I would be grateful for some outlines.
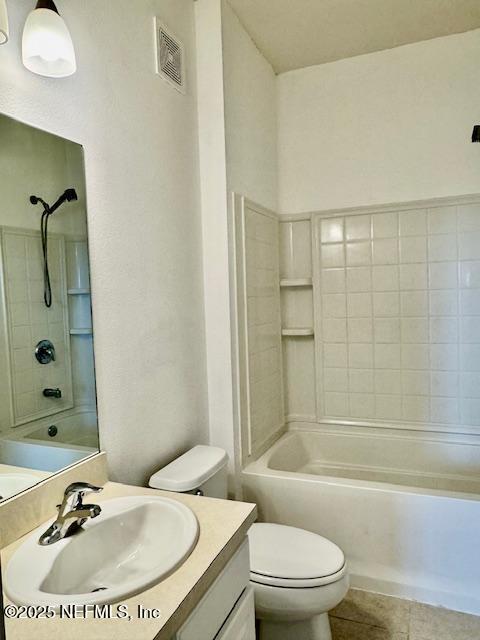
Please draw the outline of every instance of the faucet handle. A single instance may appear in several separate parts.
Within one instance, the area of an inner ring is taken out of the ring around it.
[[[72,498],[73,498],[76,505],[81,506],[82,504],[83,498],[86,494],[93,493],[98,493],[103,490],[103,487],[96,486],[89,483],[81,482],[74,482],[68,486],[65,490],[64,495],[64,502]]]
[[[80,494],[85,495],[89,493],[97,493],[102,491],[103,487],[96,486],[89,483],[81,482],[74,482],[66,488],[64,493],[65,497],[69,497],[75,494]]]

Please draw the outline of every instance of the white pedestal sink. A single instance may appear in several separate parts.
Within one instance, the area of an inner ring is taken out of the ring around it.
[[[79,532],[49,546],[39,546],[38,539],[48,525],[43,526],[32,533],[29,537],[15,552],[6,568],[4,587],[9,600],[20,605],[43,605],[57,608],[61,605],[74,604],[99,604],[117,602],[149,588],[169,575],[186,559],[196,545],[199,528],[195,515],[188,507],[176,501],[162,497],[136,496],[101,501],[102,513],[95,519],[88,521]]]

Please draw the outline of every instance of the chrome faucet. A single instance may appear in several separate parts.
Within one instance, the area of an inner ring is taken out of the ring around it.
[[[52,544],[75,533],[86,522],[88,518],[94,518],[101,514],[101,506],[94,504],[83,504],[83,499],[86,494],[100,492],[103,488],[86,483],[78,482],[69,485],[65,491],[63,501],[61,505],[57,505],[58,511],[57,519],[53,523],[40,537],[38,541],[40,545],[45,546]]]

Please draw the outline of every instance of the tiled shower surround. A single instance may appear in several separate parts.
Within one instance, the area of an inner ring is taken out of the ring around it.
[[[316,301],[318,353],[322,353],[322,365],[316,371],[322,373],[319,408],[324,417],[356,421],[397,421],[436,425],[467,426],[469,430],[480,425],[480,204],[461,205],[343,216],[313,218],[317,235],[319,288],[321,299]]]
[[[71,363],[68,331],[65,275],[64,236],[52,236],[49,240],[49,256],[53,303],[50,309],[46,308],[43,299],[43,267],[40,234],[36,231],[13,229],[4,226],[0,231],[3,241],[3,273],[5,281],[5,295],[7,300],[10,356],[10,368],[13,402],[13,414],[7,424],[1,425],[6,428],[73,407],[71,372]],[[35,345],[46,337],[54,342],[57,358],[47,366],[39,365],[34,356]],[[42,392],[45,387],[62,388],[62,399],[44,398]]]
[[[248,399],[250,450],[257,451],[283,427],[280,318],[279,275],[279,257],[278,222],[274,217],[247,205],[243,211],[245,235],[244,239],[247,257],[245,291],[247,304],[248,340]]]
[[[294,216],[277,216],[250,203],[235,210],[242,366],[240,376],[245,386],[245,405],[242,409],[242,440],[247,443],[245,460],[260,455],[278,436],[286,424],[343,424],[357,426],[382,426],[451,433],[480,434],[480,199],[473,197],[377,207],[371,210],[323,212]]]

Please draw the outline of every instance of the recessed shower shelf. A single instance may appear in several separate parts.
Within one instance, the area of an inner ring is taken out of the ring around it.
[[[86,288],[72,288],[67,290],[68,295],[89,295],[90,293],[90,289]]]
[[[90,335],[93,333],[92,328],[74,328],[70,329],[70,335]]]
[[[295,279],[280,279],[280,288],[299,287],[312,287],[312,278],[297,278]]]
[[[303,337],[314,336],[314,329],[310,327],[305,327],[301,328],[284,328],[281,332],[283,337]]]

